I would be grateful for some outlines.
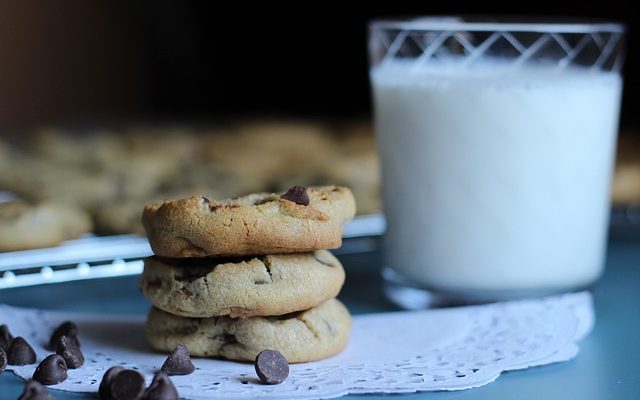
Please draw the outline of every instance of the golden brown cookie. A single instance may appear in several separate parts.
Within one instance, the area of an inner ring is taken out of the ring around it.
[[[341,264],[331,253],[325,250],[320,250],[316,252],[252,257],[236,259],[203,258],[195,259],[167,259],[156,257],[147,258],[141,280],[141,290],[154,306],[172,314],[187,317],[208,317],[228,315],[233,318],[242,317],[280,315],[311,308],[337,295],[344,282],[345,274]]]
[[[240,256],[246,255],[291,253],[336,248],[341,245],[342,225],[355,215],[355,202],[350,190],[344,187],[325,186],[307,188],[308,204],[299,204],[275,194],[260,193],[223,201],[212,200],[198,195],[186,199],[174,200],[148,205],[144,210],[142,219],[152,248],[156,255],[167,257]]]
[[[159,351],[171,352],[180,342],[188,346],[191,356],[218,357],[241,361],[253,361],[260,351],[270,349],[279,351],[292,363],[313,361],[328,357],[342,351],[346,346],[351,325],[351,318],[347,309],[337,299],[332,299],[312,309],[276,317],[255,317],[243,319],[233,319],[228,317],[198,318],[178,317],[154,308],[150,311],[146,326],[147,337],[151,347]]]

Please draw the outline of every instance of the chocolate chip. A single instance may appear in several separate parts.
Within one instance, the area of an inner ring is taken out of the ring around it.
[[[64,335],[59,338],[57,343],[56,350],[57,354],[63,357],[69,369],[76,369],[80,367],[84,364],[84,357],[80,349],[77,345],[77,341],[74,339]]]
[[[7,325],[1,325],[0,328],[0,349],[7,351],[10,345],[13,338],[13,337],[10,332]]]
[[[179,344],[167,358],[161,367],[161,371],[165,372],[169,375],[187,375],[192,373],[196,369],[192,362],[190,356],[188,349],[184,344]]]
[[[115,366],[108,369],[103,376],[103,377],[99,386],[99,395],[100,399],[104,400],[108,400],[112,399],[110,388],[110,385],[114,377],[120,372],[124,370],[124,368],[120,366]]]
[[[45,387],[40,383],[34,380],[28,380],[25,384],[24,389],[18,400],[53,400],[53,396],[49,395]]]
[[[185,268],[180,271],[179,275],[175,275],[176,281],[188,282],[192,282],[196,280],[204,277],[213,271],[214,267],[210,265],[202,267],[198,266],[190,267]]]
[[[112,400],[138,400],[143,398],[145,387],[145,383],[144,376],[140,373],[131,369],[124,369],[116,374],[111,381],[109,388],[110,395]]]
[[[222,336],[224,345],[234,344],[238,343],[237,337],[235,335],[226,333]]]
[[[36,363],[37,360],[35,352],[26,340],[21,337],[15,337],[12,341],[10,346],[6,353],[7,353],[8,364],[17,366],[33,364]]]
[[[166,372],[160,371],[155,375],[151,384],[145,392],[145,400],[178,400],[179,398],[178,392],[176,388],[170,379]]]
[[[0,349],[0,373],[4,372],[5,369],[7,365],[7,355],[5,351],[1,348]]]
[[[78,347],[80,347],[80,344],[78,340],[78,327],[74,322],[70,321],[66,321],[56,328],[50,337],[49,346],[50,350],[55,350],[59,339],[62,335],[67,336],[75,340]]]
[[[215,212],[219,209],[223,208],[224,209],[231,209],[238,208],[241,206],[238,204],[214,204],[210,203],[209,205],[209,209],[211,212]]]
[[[59,354],[52,354],[45,358],[37,367],[33,375],[33,379],[44,385],[52,385],[60,383],[67,379],[67,366],[65,361]]]
[[[300,205],[309,205],[309,198],[307,192],[305,188],[301,186],[292,186],[286,193],[281,196],[282,199],[288,200]]]
[[[270,384],[281,384],[288,376],[289,372],[289,368],[287,360],[280,352],[273,350],[264,350],[258,354],[255,360],[255,369],[258,376],[263,383]]]

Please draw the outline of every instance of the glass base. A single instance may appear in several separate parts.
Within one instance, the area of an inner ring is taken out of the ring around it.
[[[439,288],[427,288],[419,286],[390,267],[384,267],[382,271],[383,283],[383,291],[385,295],[391,302],[404,309],[413,310],[479,304],[483,304],[500,301],[514,300],[547,296],[570,292],[586,290],[591,288],[593,284],[577,285],[572,287],[554,288],[525,289],[489,290],[472,289],[446,290]]]

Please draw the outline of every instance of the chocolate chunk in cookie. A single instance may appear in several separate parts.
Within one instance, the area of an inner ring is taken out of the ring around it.
[[[309,197],[305,188],[301,186],[292,186],[286,193],[281,196],[282,199],[288,200],[296,203],[297,204],[306,206],[310,203]]]

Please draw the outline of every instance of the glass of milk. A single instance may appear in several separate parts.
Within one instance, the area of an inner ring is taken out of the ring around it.
[[[537,23],[474,21],[457,18],[424,18],[400,21],[375,21],[370,24],[369,44],[376,133],[383,167],[383,196],[387,227],[384,243],[386,294],[395,302],[412,309],[434,304],[434,298],[476,302],[521,298],[581,289],[593,284],[603,272],[609,212],[609,197],[622,87],[621,69],[624,27],[614,23]]]

